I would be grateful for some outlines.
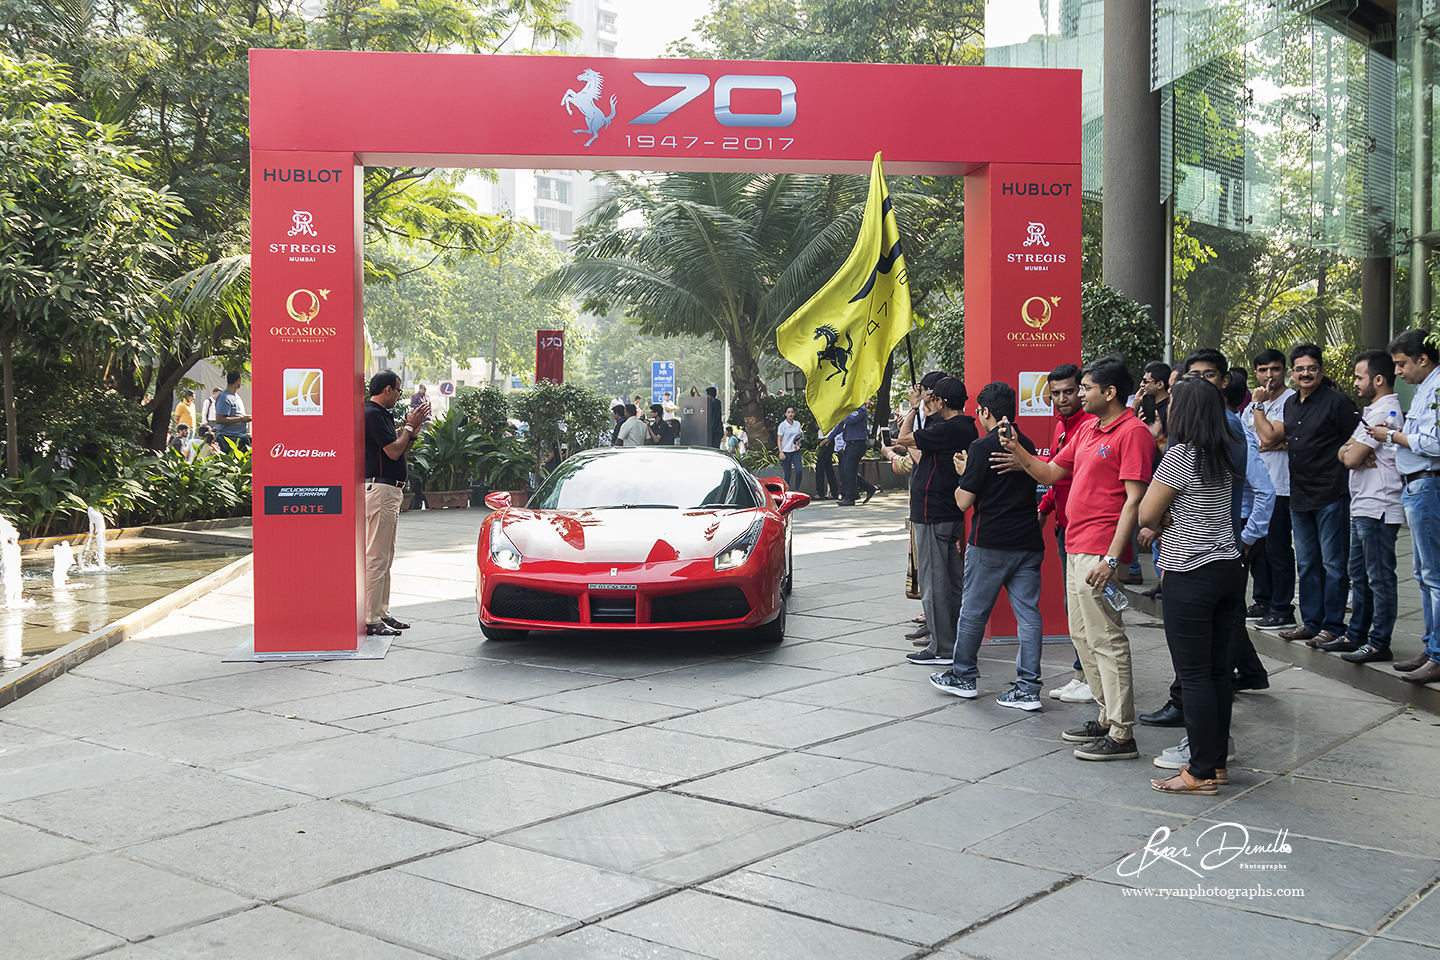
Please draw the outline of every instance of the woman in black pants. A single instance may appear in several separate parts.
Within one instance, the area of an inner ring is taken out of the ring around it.
[[[1186,376],[1173,385],[1168,420],[1169,445],[1140,506],[1141,544],[1148,547],[1159,536],[1164,582],[1162,604],[1167,643],[1182,690],[1182,701],[1191,753],[1189,763],[1175,776],[1151,784],[1159,792],[1214,795],[1229,780],[1225,765],[1231,718],[1232,692],[1230,680],[1229,639],[1234,620],[1243,605],[1243,566],[1231,516],[1236,474],[1221,391],[1198,376]]]

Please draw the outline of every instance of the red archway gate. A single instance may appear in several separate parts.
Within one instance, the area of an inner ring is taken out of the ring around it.
[[[887,172],[966,177],[966,379],[973,389],[996,378],[1014,384],[1022,397],[1021,427],[1041,444],[1048,438],[1048,408],[1035,401],[1035,374],[1080,357],[1080,72],[972,67],[251,50],[250,57],[255,643],[256,656],[354,656],[364,638],[363,348],[362,179],[364,165],[854,173],[867,174],[874,154],[883,151]],[[1059,582],[1053,559],[1046,580]]]

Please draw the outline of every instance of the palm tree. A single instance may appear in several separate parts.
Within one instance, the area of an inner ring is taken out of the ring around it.
[[[632,179],[611,173],[604,176],[612,194],[591,213],[576,242],[574,261],[545,277],[534,290],[538,296],[581,296],[586,310],[604,314],[613,303],[624,307],[644,334],[664,336],[694,335],[729,342],[732,358],[732,376],[744,422],[753,443],[769,449],[774,443],[773,427],[764,419],[760,360],[774,345],[774,329],[834,273],[855,239],[868,189],[867,179],[860,176],[677,172]],[[922,199],[895,194],[893,202]]]

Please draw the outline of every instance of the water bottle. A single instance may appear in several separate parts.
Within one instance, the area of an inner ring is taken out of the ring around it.
[[[1120,588],[1116,586],[1113,581],[1107,581],[1102,592],[1104,597],[1115,611],[1119,612],[1128,608],[1129,604],[1128,599]]]

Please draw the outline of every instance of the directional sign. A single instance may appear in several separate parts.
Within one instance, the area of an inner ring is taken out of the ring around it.
[[[652,403],[662,403],[665,392],[670,392],[673,400],[674,392],[674,361],[652,361]]]

